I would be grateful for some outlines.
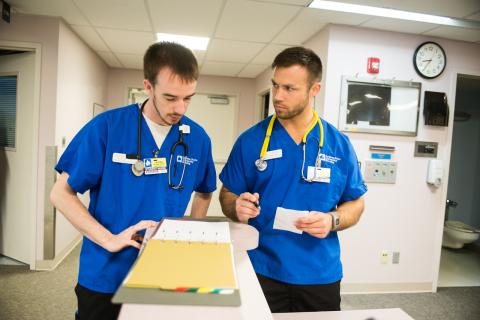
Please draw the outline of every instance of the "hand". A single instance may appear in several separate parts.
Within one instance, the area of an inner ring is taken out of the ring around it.
[[[323,238],[327,237],[332,227],[332,217],[330,214],[316,211],[311,211],[307,217],[300,218],[296,221],[295,225],[298,229],[308,233],[313,236],[319,238]]]
[[[138,241],[143,241],[143,237],[136,232],[152,227],[156,227],[156,222],[149,220],[143,220],[138,223],[124,230],[120,233],[116,235],[112,234],[103,247],[110,252],[117,252],[125,248],[130,246],[135,248],[140,249],[141,245]]]
[[[236,200],[235,204],[235,208],[237,217],[240,222],[247,222],[250,218],[254,218],[259,215],[260,211],[259,202],[259,194],[257,193],[253,194],[246,192],[240,195]]]

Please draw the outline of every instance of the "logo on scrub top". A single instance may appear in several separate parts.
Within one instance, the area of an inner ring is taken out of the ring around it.
[[[322,153],[320,153],[319,157],[322,162],[328,162],[326,163],[336,164],[337,160],[338,161],[342,159],[334,156],[332,156],[326,155]]]
[[[182,164],[185,163],[186,165],[190,165],[198,161],[198,159],[192,158],[186,157],[188,156],[177,155],[177,162],[182,163]]]

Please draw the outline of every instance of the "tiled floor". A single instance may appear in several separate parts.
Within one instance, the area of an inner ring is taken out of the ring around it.
[[[466,249],[450,249],[442,248],[440,268],[438,284],[439,287],[457,287],[480,286],[480,254],[476,252]]]

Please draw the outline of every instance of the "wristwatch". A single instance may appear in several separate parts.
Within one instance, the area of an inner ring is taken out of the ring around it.
[[[340,217],[337,212],[331,212],[329,213],[332,217],[332,226],[331,231],[334,231],[338,229],[340,225]]]

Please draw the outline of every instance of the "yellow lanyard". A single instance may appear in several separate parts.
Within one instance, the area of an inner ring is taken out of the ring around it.
[[[276,114],[274,114],[271,119],[267,128],[266,133],[260,154],[260,159],[264,159],[268,150],[269,143],[273,128],[274,123],[276,118]],[[323,147],[324,136],[323,127],[322,123],[319,118],[315,111],[313,111],[314,116],[315,120],[309,127],[302,139],[302,143],[306,144],[306,140],[308,135],[313,128],[314,128],[317,123],[319,124],[319,132],[320,136],[319,143],[319,148]]]

